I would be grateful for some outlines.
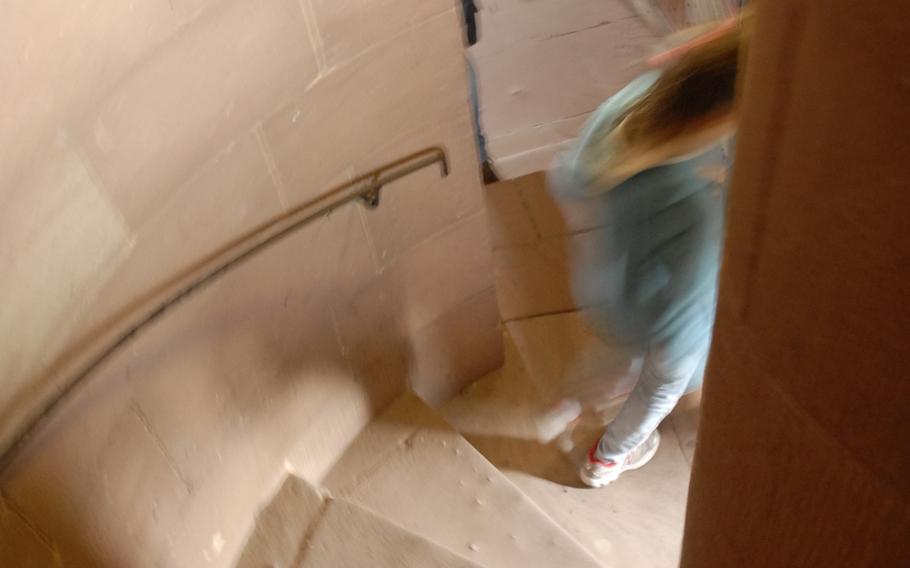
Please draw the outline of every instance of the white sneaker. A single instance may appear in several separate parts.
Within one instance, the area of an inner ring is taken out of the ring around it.
[[[597,443],[589,450],[586,460],[579,473],[582,482],[591,487],[598,488],[603,487],[615,480],[624,472],[640,468],[650,461],[656,453],[660,442],[660,433],[656,429],[645,441],[629,452],[621,462],[599,459],[596,455]]]

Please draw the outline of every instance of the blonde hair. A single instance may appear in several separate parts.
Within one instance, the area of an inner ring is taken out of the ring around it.
[[[745,10],[739,17],[736,23],[715,36],[697,43],[666,66],[656,81],[643,96],[626,110],[620,118],[623,122],[623,139],[630,145],[648,147],[666,142],[682,134],[702,120],[725,113],[733,109],[737,77],[743,52],[747,42],[751,10]]]

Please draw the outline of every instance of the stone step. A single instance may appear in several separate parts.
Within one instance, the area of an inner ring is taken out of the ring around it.
[[[265,566],[277,568],[290,568],[295,562],[310,530],[322,516],[325,508],[325,500],[321,492],[304,480],[293,475],[288,475],[275,495],[266,507],[257,514],[254,528],[234,568],[261,568]]]
[[[260,568],[264,566],[275,568],[359,568],[365,566],[380,568],[481,568],[476,564],[455,554],[353,503],[328,497],[301,478],[289,475],[269,504],[257,516],[255,527],[237,564],[237,568]]]
[[[324,513],[302,550],[302,561],[297,568],[480,568],[480,566],[355,504],[342,500],[329,499]]]
[[[605,406],[600,414],[588,413],[565,440],[548,444],[538,443],[535,419],[550,400],[545,397],[540,386],[576,370],[572,368],[578,357],[566,340],[568,326],[554,320],[565,316],[539,318],[548,323],[551,335],[548,344],[545,325],[534,330],[534,337],[515,337],[529,330],[516,324],[536,324],[536,319],[510,323],[506,341],[506,361],[503,368],[477,381],[439,409],[440,414],[511,481],[607,567],[661,568],[678,565],[684,521],[690,470],[684,454],[687,444],[694,444],[697,403],[692,398],[682,402],[661,427],[662,442],[656,456],[645,468],[625,474],[605,489],[593,490],[583,487],[578,476],[578,468],[588,450],[602,434],[605,422],[615,415],[624,399],[620,398],[615,406]],[[605,386],[609,389],[609,369],[602,366]],[[534,377],[534,373],[552,375]]]
[[[408,530],[488,568],[519,566],[526,568],[569,566],[574,568],[597,567],[601,565],[561,527],[490,463],[435,412],[414,395],[408,394],[397,400],[383,415],[364,430],[322,481],[335,497],[357,504]]]

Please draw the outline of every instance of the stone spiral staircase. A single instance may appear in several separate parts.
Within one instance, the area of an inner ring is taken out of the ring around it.
[[[10,1],[0,76],[12,87],[0,134],[6,152],[0,160],[0,248],[5,304],[0,313],[0,445],[11,443],[26,410],[57,389],[33,380],[56,353],[160,279],[319,190],[427,145],[443,144],[453,167],[445,181],[422,176],[403,183],[376,215],[342,209],[192,301],[106,365],[0,476],[0,568],[583,566],[655,568],[677,565],[698,412],[686,401],[661,425],[662,445],[653,461],[600,492],[577,488],[574,462],[596,437],[606,414],[581,423],[563,449],[535,442],[532,418],[552,384],[575,363],[596,374],[610,348],[591,344],[565,286],[565,247],[597,238],[596,221],[580,210],[554,214],[538,179],[521,179],[479,192],[459,8],[450,0],[353,1],[321,0],[217,0],[41,2]],[[907,197],[899,133],[908,122],[898,85],[903,4],[891,1],[866,10],[855,3],[763,3],[763,40],[755,43],[745,120],[757,127],[744,138],[735,210],[742,215],[726,242],[730,257],[751,259],[728,269],[734,285],[714,374],[728,377],[710,394],[687,535],[685,566],[907,566],[907,488],[899,442],[906,439],[902,333],[881,333],[907,319],[901,248]],[[489,9],[479,77],[489,95],[502,86],[501,116],[485,124],[493,153],[515,156],[506,179],[544,167],[555,144],[573,135],[593,105],[624,82],[628,57],[653,40],[630,11],[670,6],[674,16],[717,3],[659,0],[534,2],[498,0],[487,6],[546,10],[540,20]],[[603,79],[549,119],[512,127],[532,97],[503,73],[522,58],[559,73],[537,73],[541,101],[568,90],[565,76]],[[496,21],[516,26],[545,48],[546,60],[510,33],[489,34]],[[506,364],[433,409],[403,387],[436,404],[501,363],[500,330],[505,332]],[[609,9],[609,18],[562,18],[568,5]],[[877,192],[855,219],[855,188],[871,180]],[[832,116],[850,116],[840,137],[816,135]],[[749,321],[732,317],[742,301],[752,307]],[[613,408],[628,385],[609,385]],[[820,402],[815,385],[837,386]]]
[[[573,306],[565,282],[565,259],[553,250],[567,250],[568,241],[580,237],[569,229],[593,221],[570,215],[570,226],[557,232],[549,221],[560,215],[547,200],[543,175],[535,174],[488,188],[486,205],[493,233],[498,299],[510,318],[503,326],[506,358],[503,367],[478,380],[453,398],[433,409],[412,392],[401,395],[357,436],[317,483],[288,464],[286,476],[260,511],[236,564],[237,568],[285,567],[512,567],[663,567],[677,563],[698,410],[698,397],[687,397],[661,428],[664,443],[648,468],[629,474],[606,490],[581,489],[576,477],[577,465],[632,386],[627,376],[608,381],[611,350],[592,335]],[[598,413],[591,412],[559,443],[543,445],[535,440],[534,414],[543,406],[567,374],[598,379],[604,403]],[[516,278],[531,278],[541,286],[515,289],[508,284]],[[518,229],[522,226],[535,227],[535,237]]]
[[[0,319],[3,333],[0,438],[5,443],[56,384],[32,382],[60,350],[148,291],[148,287],[319,190],[430,145],[444,146],[451,170],[445,179],[430,171],[399,182],[375,215],[342,208],[200,295],[102,368],[0,477],[0,567],[317,566],[665,566],[675,562],[688,469],[681,451],[668,443],[653,479],[643,472],[623,490],[596,494],[573,488],[573,460],[535,443],[530,417],[543,401],[537,380],[561,374],[524,353],[462,395],[433,410],[409,393],[397,398],[406,384],[434,405],[500,363],[499,316],[520,351],[537,327],[553,348],[579,330],[564,288],[563,240],[571,239],[541,207],[539,182],[479,190],[459,6],[450,0],[403,2],[399,11],[378,2],[195,0],[128,4],[101,0],[55,12],[23,3],[22,34],[7,35],[8,53],[42,58],[3,72],[9,83],[20,85],[7,132],[17,140],[3,176],[4,240],[17,260],[4,281],[14,317]],[[597,33],[641,27],[628,17],[615,17],[615,28],[599,27]],[[34,219],[61,230],[32,236]],[[652,38],[637,32],[618,35],[639,46]],[[640,532],[671,547],[641,546]],[[627,523],[619,519],[630,509],[647,514]],[[535,219],[512,216],[519,202]],[[630,17],[618,1],[608,11]],[[60,96],[52,101],[32,95],[47,91]],[[598,428],[581,431],[587,445]]]
[[[601,564],[432,409],[411,393],[400,397],[355,440],[318,488],[290,472],[271,502],[258,515],[255,528],[238,563],[238,568],[273,567],[459,567],[554,566],[595,567]]]

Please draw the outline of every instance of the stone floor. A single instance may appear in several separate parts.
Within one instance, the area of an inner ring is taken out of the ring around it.
[[[662,443],[656,457],[645,468],[626,474],[611,486],[598,490],[584,488],[575,474],[584,453],[599,436],[602,426],[595,418],[587,418],[573,431],[574,448],[566,454],[554,443],[543,445],[536,440],[534,415],[547,401],[540,380],[529,372],[528,361],[534,359],[517,346],[514,337],[523,337],[523,321],[506,324],[507,357],[505,366],[477,382],[442,408],[442,414],[467,440],[607,567],[667,567],[676,566],[682,533],[691,457],[697,425],[697,395],[690,395],[661,427]]]
[[[506,325],[507,363],[435,411],[412,394],[404,394],[362,431],[317,487],[291,471],[270,503],[257,515],[256,526],[237,566],[244,567],[264,566],[403,567],[467,568],[521,566],[530,568],[667,567],[677,565],[689,470],[682,441],[691,437],[694,422],[690,404],[660,427],[664,440],[655,458],[643,469],[628,473],[605,490],[582,488],[575,475],[582,452],[598,437],[602,422],[589,417],[573,433],[574,449],[564,451],[535,441],[534,415],[545,399],[553,375],[533,376],[520,344],[540,349],[533,338],[513,342],[525,332],[521,321]]]
[[[505,568],[518,565],[524,568],[598,568],[602,565],[585,546],[455,430],[438,413],[410,392],[398,398],[375,420],[362,431],[320,483],[313,483],[290,472],[269,504],[257,516],[255,526],[237,568],[285,567],[356,568],[367,566],[378,568]]]

